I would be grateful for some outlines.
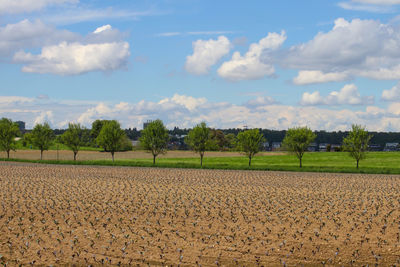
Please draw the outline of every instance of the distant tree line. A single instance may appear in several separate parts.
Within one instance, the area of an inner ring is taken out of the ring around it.
[[[248,165],[251,166],[252,158],[261,151],[268,137],[281,139],[284,150],[291,152],[299,159],[299,167],[302,167],[302,157],[312,143],[316,141],[341,144],[343,151],[348,151],[356,161],[356,167],[359,168],[359,161],[365,158],[370,142],[377,142],[388,135],[392,138],[395,134],[400,136],[398,133],[381,133],[369,134],[365,128],[359,125],[353,125],[350,132],[330,132],[320,131],[314,132],[306,127],[296,127],[283,131],[278,131],[257,129],[243,130],[235,129],[221,130],[209,128],[205,122],[198,124],[192,129],[183,129],[175,128],[171,131],[168,131],[161,120],[156,120],[148,123],[146,128],[139,132],[135,129],[123,130],[117,120],[97,120],[93,122],[90,130],[76,123],[69,123],[67,130],[52,130],[48,123],[35,125],[32,131],[25,133],[23,140],[24,145],[30,144],[40,150],[40,158],[43,159],[43,152],[49,149],[55,141],[65,144],[73,153],[74,161],[82,146],[92,146],[101,147],[105,151],[111,153],[112,161],[114,161],[115,152],[133,150],[129,135],[139,139],[141,148],[152,153],[154,165],[158,155],[166,153],[170,139],[184,138],[183,144],[200,155],[200,165],[203,166],[203,158],[206,151],[219,150],[235,150],[244,153],[249,160]],[[0,149],[6,152],[8,159],[11,151],[16,149],[16,137],[21,135],[17,124],[6,118],[1,118],[0,123]],[[398,139],[389,139],[394,141]]]

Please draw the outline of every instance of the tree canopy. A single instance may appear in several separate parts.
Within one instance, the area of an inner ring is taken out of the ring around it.
[[[200,154],[200,164],[202,167],[204,153],[208,148],[210,137],[210,130],[207,126],[205,122],[201,122],[203,123],[198,124],[191,130],[189,132],[185,139],[186,142],[193,151]]]
[[[244,153],[249,159],[248,165],[251,166],[251,161],[254,156],[260,151],[264,142],[266,141],[264,137],[260,132],[259,129],[250,129],[252,130],[247,130],[243,132],[240,132],[237,136],[237,141],[238,149]]]
[[[106,121],[103,125],[98,135],[96,140],[97,140],[98,145],[104,148],[104,150],[110,152],[112,156],[112,160],[114,163],[114,153],[120,149],[122,145],[122,143],[125,137],[125,132],[121,129],[120,124],[115,120],[111,120],[113,121]]]
[[[82,126],[78,123],[78,124],[73,123],[69,123],[67,131],[64,132],[61,137],[61,141],[73,151],[74,157],[74,161],[76,160],[76,156],[81,147],[84,143],[83,136],[83,130]]]
[[[350,156],[354,158],[356,160],[356,164],[357,170],[359,167],[359,161],[363,159],[365,159],[367,150],[368,150],[369,143],[372,137],[372,135],[368,134],[367,130],[363,127],[361,125],[357,125],[353,124],[352,126],[352,130],[349,132],[348,136],[343,139],[343,142],[344,150],[349,152]]]
[[[16,144],[15,138],[20,134],[19,128],[17,124],[11,120],[6,118],[2,118],[0,121],[0,148],[1,150],[6,152],[7,154],[7,158],[9,158],[10,152],[10,150],[15,150],[15,146]]]
[[[32,144],[38,148],[39,148],[41,155],[41,161],[43,158],[43,151],[48,150],[52,144],[54,140],[55,137],[53,131],[47,122],[43,123],[45,124],[37,124],[32,131],[29,137]]]
[[[302,166],[302,158],[304,154],[307,150],[310,144],[315,140],[316,136],[312,131],[312,130],[307,127],[295,127],[287,130],[286,134],[283,140],[283,147],[287,150],[295,154],[299,160],[299,165],[301,169]]]
[[[161,120],[157,119],[149,123],[146,128],[142,130],[141,136],[139,140],[143,148],[151,152],[153,156],[153,164],[155,164],[155,160],[158,155],[166,152],[168,139],[169,139],[168,131]]]

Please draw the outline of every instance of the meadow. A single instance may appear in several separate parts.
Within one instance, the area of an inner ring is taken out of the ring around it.
[[[392,266],[400,264],[400,176],[392,175],[348,174],[182,169],[55,165],[9,162],[0,162],[0,264],[17,265],[123,265],[127,264],[161,266],[255,266],[302,265],[306,266],[373,265]]]
[[[242,154],[238,152],[206,152],[204,157],[203,168],[210,169],[255,170],[295,171],[318,172],[361,173],[400,174],[400,152],[369,152],[366,159],[360,162],[360,168],[356,169],[356,162],[345,152],[320,152],[306,153],[303,158],[303,168],[298,167],[298,159],[293,155],[283,152],[263,152],[258,154],[252,161],[251,167],[248,167],[248,159]],[[57,151],[52,150],[44,152],[44,163],[78,164],[79,165],[106,165],[148,167],[153,166],[151,154],[143,151],[116,152],[116,162],[112,163],[110,153],[95,151],[81,151],[78,153],[77,162],[72,162],[73,156],[71,151],[63,150]],[[200,168],[200,160],[198,155],[190,151],[168,151],[168,153],[158,156],[155,167],[178,168]],[[35,162],[39,162],[40,152],[36,150],[19,150],[11,153],[12,160],[17,160]],[[5,157],[4,151],[0,157]]]

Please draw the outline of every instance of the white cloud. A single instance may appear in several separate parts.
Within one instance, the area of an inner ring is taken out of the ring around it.
[[[319,92],[317,91],[310,93],[307,92],[303,93],[300,103],[305,106],[310,105],[360,105],[373,104],[374,100],[373,96],[362,97],[358,91],[357,87],[353,84],[347,84],[339,91],[332,91],[329,95],[325,97],[321,96]]]
[[[387,101],[395,102],[396,101],[400,101],[400,83],[397,84],[389,90],[384,90],[382,94],[382,100]]]
[[[329,73],[324,73],[320,71],[299,71],[298,76],[294,78],[293,82],[297,85],[302,85],[318,83],[335,82],[339,81],[343,81],[349,79],[348,75],[345,73],[339,73],[335,72]]]
[[[111,30],[112,28],[112,26],[108,24],[107,25],[103,25],[103,26],[97,28],[93,33],[96,34],[100,33],[104,31]]]
[[[199,106],[203,105],[208,101],[204,98],[196,98],[189,96],[175,94],[172,98],[165,98],[158,102],[158,104],[165,105],[170,105],[175,106],[176,104],[184,106],[184,107],[190,111],[192,111],[196,110]]]
[[[53,124],[53,112],[49,110],[47,111],[42,111],[34,120],[34,125],[38,124],[42,124],[46,122],[50,124]]]
[[[0,14],[4,14],[7,13],[11,14],[31,12],[40,10],[48,6],[56,5],[69,4],[74,4],[79,2],[79,0],[0,0]]]
[[[6,104],[11,105],[13,104],[22,103],[32,102],[36,99],[32,98],[17,96],[0,96],[0,105],[4,105]]]
[[[10,102],[6,104],[0,104],[0,117],[6,117],[27,122],[27,129],[32,128],[35,122],[51,121],[53,127],[66,128],[68,122],[79,122],[89,127],[95,119],[117,119],[124,128],[133,127],[142,128],[142,124],[147,120],[159,118],[171,129],[175,126],[182,128],[189,128],[202,121],[206,121],[211,127],[225,128],[242,127],[246,124],[250,127],[259,127],[271,129],[286,129],[293,126],[306,125],[315,130],[348,130],[354,123],[366,125],[368,130],[381,131],[400,131],[400,103],[391,103],[387,109],[371,106],[364,107],[360,106],[358,110],[348,109],[331,109],[325,106],[292,106],[273,103],[259,106],[255,108],[246,104],[238,105],[225,102],[211,102],[204,98],[176,94],[171,97],[165,98],[157,102],[146,101],[142,100],[135,103],[122,102],[114,104],[102,102],[91,102],[44,100],[26,98],[27,102]],[[15,97],[16,101],[20,97]]]
[[[61,41],[74,41],[79,39],[80,35],[64,30],[58,30],[51,26],[45,24],[39,20],[32,22],[28,20],[24,20],[14,24],[8,24],[4,27],[0,27],[0,57],[6,57],[13,54],[16,51],[21,49],[42,47],[44,45],[50,45],[59,43]]]
[[[230,41],[224,36],[219,36],[217,40],[198,40],[193,43],[193,54],[186,57],[185,69],[190,73],[197,75],[203,75],[208,73],[211,67],[217,63],[221,58],[229,53],[231,45]]]
[[[163,11],[158,11],[153,9],[142,11],[126,10],[110,8],[92,9],[86,9],[81,6],[79,8],[63,9],[61,13],[56,13],[52,15],[47,15],[42,17],[44,21],[54,24],[61,25],[66,25],[79,23],[89,21],[100,21],[117,19],[134,20],[138,20],[142,17],[162,15],[168,13]]]
[[[276,33],[270,33],[264,38],[257,43],[251,44],[247,53],[243,56],[238,52],[234,53],[231,60],[223,63],[221,67],[218,70],[218,74],[225,79],[232,81],[249,80],[260,79],[266,76],[272,76],[275,72],[274,67],[270,61],[269,53],[278,50],[286,39],[285,31],[280,34]]]
[[[396,5],[400,4],[400,0],[351,0],[354,2],[362,3],[367,4],[384,5]]]
[[[391,6],[383,5],[379,5],[367,4],[351,2],[341,2],[337,4],[340,7],[347,10],[358,11],[368,12],[377,13],[392,13],[395,11]]]
[[[291,47],[282,61],[282,66],[287,68],[296,69],[300,69],[304,71],[318,71],[325,74],[334,73],[346,74],[350,77],[360,76],[375,79],[400,79],[400,32],[397,28],[389,24],[383,24],[378,21],[372,20],[365,20],[355,19],[350,21],[340,18],[335,21],[335,24],[331,31],[324,33],[319,33],[311,40],[306,43]]]
[[[127,42],[92,44],[70,43],[63,42],[58,45],[43,47],[40,55],[34,55],[30,53],[19,52],[14,55],[14,61],[27,64],[21,70],[25,72],[40,73],[49,73],[63,75],[71,75],[80,74],[92,71],[109,71],[118,69],[124,67],[130,54],[129,49],[129,45]]]
[[[156,34],[156,36],[161,37],[167,37],[178,36],[182,34],[183,33],[177,32],[166,32],[162,33]]]
[[[261,107],[269,105],[276,104],[277,102],[276,100],[269,96],[259,96],[254,99],[247,101],[245,105],[250,108],[254,108]]]

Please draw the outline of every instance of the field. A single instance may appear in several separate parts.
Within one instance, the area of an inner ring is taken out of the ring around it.
[[[283,152],[267,152],[259,153],[252,161],[252,166],[248,168],[248,160],[243,154],[236,152],[206,152],[205,155],[203,168],[215,169],[262,170],[295,171],[320,172],[365,173],[388,174],[400,174],[400,152],[371,152],[367,154],[367,159],[360,161],[360,169],[356,169],[356,162],[345,152],[327,152],[306,153],[303,158],[303,169],[298,167],[299,163],[297,158],[293,155]],[[71,151],[64,150],[56,151],[53,150],[44,152],[44,161],[50,163],[101,165],[137,166],[146,167],[153,166],[152,161],[152,155],[144,151],[117,152],[115,156],[116,162],[112,164],[110,153],[95,151],[80,151],[77,158],[79,162],[72,162],[73,156]],[[200,168],[200,160],[198,155],[190,151],[168,151],[168,153],[161,155],[157,158],[156,166],[160,167],[189,168]],[[11,153],[11,158],[20,160],[37,161],[40,157],[40,152],[36,150],[18,150]],[[0,157],[5,157],[5,153],[1,152]],[[56,161],[57,157],[57,152],[59,161]]]
[[[400,264],[400,176],[382,175],[244,171],[78,166],[1,162],[0,169],[0,263],[21,264],[76,264],[83,265],[118,264],[202,266],[213,266],[310,265],[356,265],[377,264],[385,266]]]

